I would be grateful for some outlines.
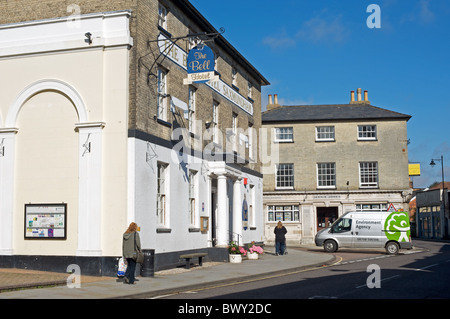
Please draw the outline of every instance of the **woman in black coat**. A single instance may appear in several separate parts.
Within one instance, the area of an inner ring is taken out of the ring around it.
[[[286,245],[286,240],[285,235],[287,232],[286,228],[283,226],[281,221],[278,221],[278,223],[274,230],[275,238],[276,255],[283,255],[285,251]]]

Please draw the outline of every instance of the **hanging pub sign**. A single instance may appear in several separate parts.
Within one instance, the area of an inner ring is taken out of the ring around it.
[[[215,64],[214,53],[207,45],[201,44],[190,50],[187,59],[187,66],[188,78],[184,80],[184,84],[199,83],[205,83],[209,81],[214,81],[218,79],[214,72]]]

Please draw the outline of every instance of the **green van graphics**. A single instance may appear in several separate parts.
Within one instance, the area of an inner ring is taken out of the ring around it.
[[[394,240],[400,242],[408,242],[410,235],[410,228],[409,217],[407,212],[394,212],[386,218],[385,225],[385,231],[386,237],[390,240]]]

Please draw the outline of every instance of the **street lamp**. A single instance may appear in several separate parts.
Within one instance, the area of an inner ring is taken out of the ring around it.
[[[441,162],[441,166],[442,182],[442,197],[444,217],[444,221],[446,222],[446,214],[445,207],[446,209],[445,200],[445,196],[444,189],[445,191],[444,182],[444,164],[443,155],[441,155],[440,159],[431,159],[430,166],[434,167],[437,164],[433,161],[437,161]],[[447,225],[445,225],[445,237],[447,237],[447,231],[448,233],[447,226]]]

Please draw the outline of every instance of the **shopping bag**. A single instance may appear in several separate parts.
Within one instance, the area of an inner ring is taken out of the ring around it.
[[[123,277],[125,274],[127,268],[127,264],[126,259],[125,260],[122,256],[119,260],[118,265],[118,269],[117,276],[119,277]]]

